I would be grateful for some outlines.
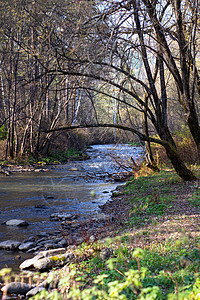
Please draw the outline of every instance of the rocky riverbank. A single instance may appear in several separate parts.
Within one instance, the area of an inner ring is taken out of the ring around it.
[[[112,222],[113,218],[109,215],[102,214],[98,214],[94,217],[90,219],[86,220],[79,220],[77,216],[75,215],[60,213],[55,213],[50,216],[50,220],[58,222],[58,227],[61,229],[50,233],[48,232],[42,232],[38,233],[36,237],[29,237],[21,242],[17,240],[7,240],[0,243],[0,249],[7,250],[14,250],[15,252],[19,251],[19,257],[20,255],[20,251],[23,251],[27,253],[37,253],[38,251],[42,251],[52,249],[56,249],[65,246],[74,245],[78,245],[84,242],[93,242],[99,239],[103,234],[105,230],[105,224]],[[23,220],[13,219],[6,222],[2,223],[2,225],[7,226],[17,226],[21,227],[30,226],[27,222]]]
[[[53,268],[64,268],[65,269],[68,264],[72,263],[76,260],[74,252],[81,243],[92,244],[98,240],[99,240],[107,235],[109,226],[114,220],[111,215],[99,214],[92,218],[87,220],[79,220],[77,216],[69,214],[61,214],[55,213],[50,216],[50,220],[59,222],[60,226],[60,230],[51,233],[43,232],[38,233],[38,235],[34,237],[30,237],[21,242],[16,240],[7,240],[0,243],[0,249],[7,251],[14,251],[16,258],[20,261],[23,253],[31,254],[31,258],[24,261],[19,264],[19,268],[18,277],[23,276],[21,272],[31,272],[32,276],[34,276],[34,272],[40,272],[49,271]],[[10,299],[6,294],[12,294],[12,299],[17,299],[18,295],[25,299],[35,295],[47,287],[46,280],[38,285],[21,283],[19,282],[11,282],[8,284],[2,284],[2,293],[7,297],[2,299]],[[31,226],[25,220],[10,220],[4,223],[5,226],[18,226],[22,227],[27,226]],[[105,251],[101,252],[103,256],[108,257],[112,252],[111,250]]]
[[[40,299],[55,299],[54,296],[60,299],[85,299],[84,295],[96,295],[101,295],[102,299],[112,299],[113,286],[120,300],[121,294],[126,295],[126,299],[140,299],[136,296],[145,296],[141,299],[168,299],[168,295],[175,295],[171,299],[177,299],[177,290],[181,298],[183,292],[185,299],[195,299],[200,290],[198,281],[200,277],[199,262],[200,254],[199,241],[200,237],[199,226],[200,215],[199,206],[199,195],[200,181],[184,183],[172,172],[167,171],[147,177],[142,177],[125,185],[126,187],[113,193],[113,198],[101,207],[105,220],[88,220],[84,223],[76,218],[66,219],[62,216],[54,215],[53,218],[60,219],[61,229],[57,234],[53,233],[47,236],[39,236],[36,243],[41,243],[39,249],[33,252],[31,259],[25,261],[20,264],[20,269],[29,273],[20,273],[16,281],[11,273],[9,283],[4,283],[2,289],[6,299],[18,299],[18,294],[23,300],[42,291]],[[55,240],[54,249],[44,250],[45,244],[51,242]],[[67,243],[60,249],[62,239]],[[148,268],[148,273],[142,273]],[[36,276],[38,269],[41,273]],[[191,282],[188,286],[188,277]],[[9,292],[11,298],[7,297]]]
[[[8,165],[6,166],[0,166],[0,174],[2,174],[8,176],[14,173],[34,172],[45,172],[49,170],[44,166],[32,165]]]

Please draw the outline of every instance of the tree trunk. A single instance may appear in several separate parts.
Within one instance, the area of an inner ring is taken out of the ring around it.
[[[166,127],[159,130],[159,135],[161,139],[166,141],[166,144],[163,145],[166,151],[166,153],[174,168],[177,173],[183,180],[188,181],[192,181],[197,179],[193,173],[188,169],[179,155],[177,150],[176,145],[174,141],[168,128],[169,127]]]
[[[191,181],[196,180],[196,178],[194,174],[187,168],[182,160],[175,149],[169,144],[166,144],[166,146],[164,146],[168,157],[170,160],[174,168],[177,173],[183,180],[187,181]]]
[[[145,141],[145,158],[147,163],[147,167],[151,169],[156,172],[158,172],[160,171],[154,159],[152,151],[151,144],[149,141]],[[145,106],[143,108],[144,112],[143,113],[143,132],[145,136],[149,137],[149,132],[148,123],[146,107],[148,106],[148,96],[146,93],[144,97]]]

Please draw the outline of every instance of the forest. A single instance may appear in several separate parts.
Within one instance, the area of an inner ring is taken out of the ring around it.
[[[9,268],[0,269],[0,286],[4,297],[14,293],[8,282],[19,282],[17,288],[28,289],[22,292],[24,299],[61,299],[88,300],[99,299],[196,300],[200,299],[200,237],[199,230],[200,168],[200,12],[198,0],[1,0],[0,12],[0,172],[4,165],[24,163],[29,164],[45,161],[63,162],[68,160],[68,153],[83,153],[88,146],[100,144],[117,144],[124,143],[135,146],[140,145],[145,148],[145,156],[142,162],[132,160],[132,171],[128,181],[112,193],[112,199],[100,206],[107,218],[97,224],[91,220],[84,222],[74,220],[66,221],[61,231],[62,238],[67,240],[64,254],[59,252],[49,258],[43,253],[42,259],[47,259],[50,267],[43,267],[42,273],[21,275],[17,279]],[[69,242],[74,227],[81,235],[82,243]],[[33,287],[37,289],[37,293],[26,295]],[[88,197],[95,197],[97,193],[93,190]],[[30,286],[24,286],[26,280]]]
[[[200,91],[199,66],[199,19],[198,4],[194,1],[154,1],[112,1],[3,1],[1,7],[1,17],[0,35],[1,39],[0,60],[0,131],[2,159],[31,156],[37,158],[50,152],[52,148],[77,146],[82,147],[82,142],[89,143],[123,140],[129,142],[137,140],[145,141],[147,150],[154,143],[162,146],[179,176],[185,180],[192,180],[196,178],[186,166],[180,149],[186,144],[194,162],[198,162],[200,142],[199,125],[199,99]],[[152,155],[148,155],[150,165],[154,164]]]

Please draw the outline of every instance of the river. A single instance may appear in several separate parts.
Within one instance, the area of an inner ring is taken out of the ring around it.
[[[112,192],[119,183],[114,183],[109,179],[110,175],[123,170],[119,164],[113,159],[117,157],[121,164],[129,162],[131,157],[137,161],[142,159],[144,149],[141,147],[136,147],[124,144],[125,145],[94,145],[88,149],[89,160],[83,161],[75,161],[69,162],[63,165],[57,165],[47,166],[47,172],[15,173],[8,177],[0,174],[0,223],[13,219],[22,219],[27,221],[30,225],[27,227],[19,227],[0,225],[0,241],[11,240],[17,240],[21,242],[25,239],[31,236],[35,236],[41,232],[50,232],[59,230],[59,226],[58,222],[52,222],[49,218],[52,213],[61,212],[75,214],[82,218],[86,219],[100,212],[99,205],[103,204],[110,199]],[[20,263],[16,261],[16,254],[10,251],[0,250],[0,269],[7,266],[14,268]],[[26,259],[30,254],[21,253],[22,259]]]

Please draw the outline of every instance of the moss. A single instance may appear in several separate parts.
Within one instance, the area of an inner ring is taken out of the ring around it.
[[[50,257],[50,260],[53,261],[63,261],[68,257],[64,256],[60,256],[62,257],[57,256],[54,256]]]

